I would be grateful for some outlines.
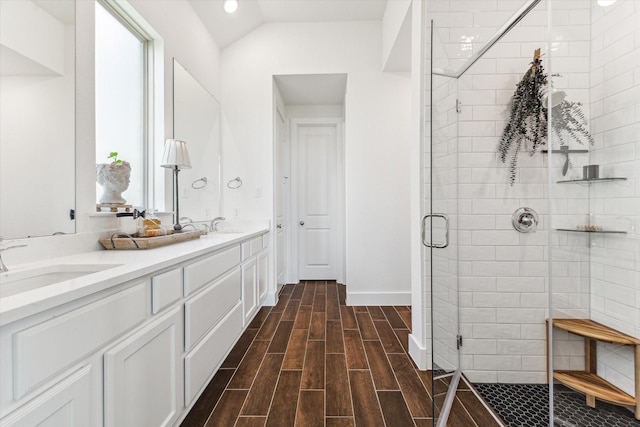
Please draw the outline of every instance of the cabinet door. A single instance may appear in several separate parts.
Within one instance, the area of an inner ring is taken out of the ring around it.
[[[46,427],[84,427],[92,425],[91,416],[91,365],[86,365],[38,397],[34,399],[16,411],[0,422],[0,426],[7,427],[29,427],[33,426]]]
[[[17,400],[67,369],[87,355],[93,353],[143,322],[145,318],[147,292],[146,281],[90,304],[13,334],[14,356],[14,399]]]
[[[242,264],[242,278],[243,286],[242,293],[244,324],[245,327],[250,322],[257,309],[257,268],[256,259],[255,257]]]
[[[268,268],[268,252],[264,251],[257,256],[258,272],[257,279],[258,281],[258,305],[261,305],[267,292]]]
[[[105,389],[105,426],[121,427],[172,426],[177,419],[182,408],[180,391],[182,390],[183,375],[180,362],[183,337],[183,319],[181,307],[176,307],[105,353],[104,361]]]

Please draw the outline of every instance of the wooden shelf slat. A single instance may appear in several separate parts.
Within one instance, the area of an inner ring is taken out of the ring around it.
[[[561,318],[559,319],[553,319],[553,326],[571,333],[603,342],[611,343],[621,345],[640,345],[640,340],[588,319],[575,319]]]
[[[635,406],[636,399],[597,375],[593,373],[578,371],[554,371],[554,379],[555,379],[568,387],[589,396],[595,396],[597,399],[618,405],[627,406]]]

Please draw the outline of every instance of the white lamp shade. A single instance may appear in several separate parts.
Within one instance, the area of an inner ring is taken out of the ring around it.
[[[173,139],[167,139],[165,142],[164,152],[160,167],[171,168],[177,167],[180,169],[187,169],[191,168],[191,164],[185,141]]]

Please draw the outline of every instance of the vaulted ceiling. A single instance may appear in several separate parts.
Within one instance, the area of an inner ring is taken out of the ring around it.
[[[366,21],[370,20],[381,21],[383,17],[387,0],[238,0],[238,10],[232,14],[226,13],[223,8],[224,0],[189,0],[193,8],[198,14],[220,47],[224,48],[247,34],[264,23],[271,22],[316,22],[339,21]]]

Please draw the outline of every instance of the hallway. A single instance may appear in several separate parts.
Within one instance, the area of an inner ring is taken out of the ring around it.
[[[233,349],[183,423],[182,427],[243,426],[324,426],[331,427],[354,426],[432,426],[432,392],[430,372],[417,370],[406,352],[411,323],[411,310],[407,306],[363,307],[345,306],[345,286],[333,282],[317,281],[285,286],[276,307],[263,307]],[[489,427],[497,424],[473,394],[462,386],[458,393],[448,425],[469,427],[476,426]],[[446,387],[443,383],[436,394],[436,400],[443,400]]]

